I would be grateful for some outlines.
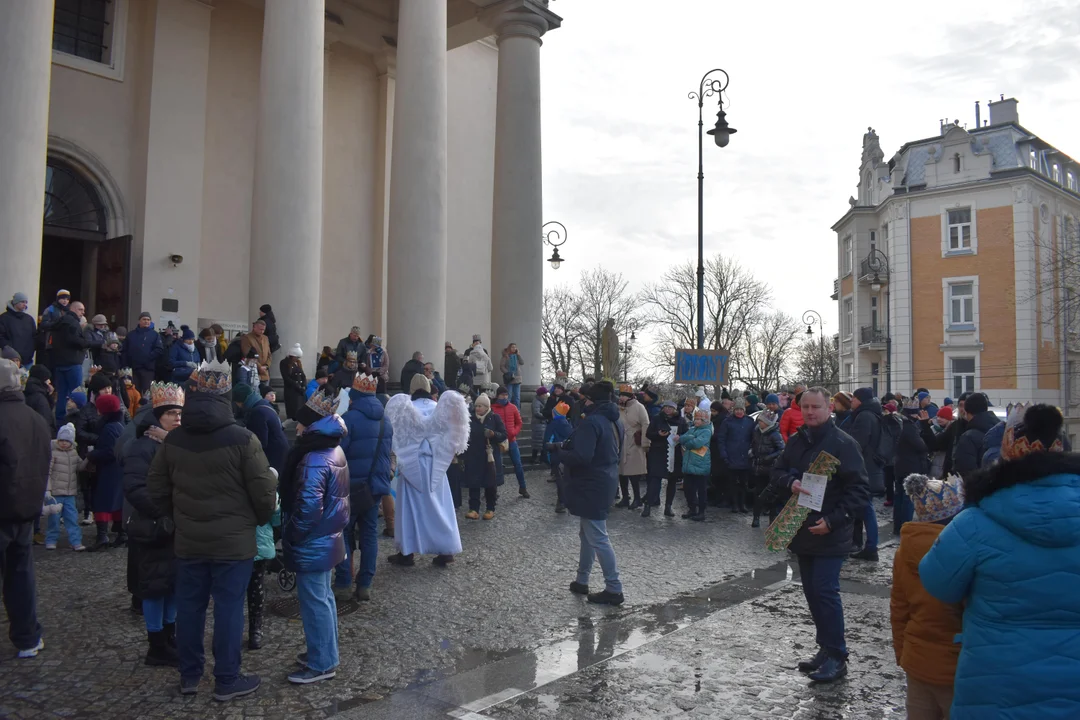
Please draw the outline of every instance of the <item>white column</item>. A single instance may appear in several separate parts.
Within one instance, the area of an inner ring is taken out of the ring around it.
[[[377,165],[375,195],[375,254],[372,274],[374,291],[372,297],[376,311],[376,333],[385,338],[387,334],[387,294],[390,188],[392,162],[394,102],[396,75],[396,56],[386,53],[375,58],[378,75],[378,101],[376,125],[376,150],[375,161]],[[396,364],[398,358],[392,358]]]
[[[318,332],[322,234],[324,47],[324,0],[266,0],[263,32],[258,129],[255,167],[251,246],[249,319],[253,319],[260,304],[270,303],[274,308],[281,345],[284,349],[299,341],[307,357],[314,358],[320,346]]]
[[[549,20],[559,21],[557,16],[541,16],[522,3],[515,2],[491,19],[496,32],[499,51],[497,91],[493,218],[491,298],[492,334],[489,346],[494,356],[511,342],[516,343],[527,364],[522,370],[523,384],[534,386],[540,384],[540,374],[544,247],[540,238],[543,219],[541,143],[540,60],[541,37],[549,27]]]
[[[6,302],[15,291],[25,292],[29,296],[31,310],[36,312],[41,260],[41,247],[51,69],[51,43],[54,2],[0,2],[0,101],[0,258],[0,288]]]
[[[436,364],[441,360],[445,329],[447,217],[446,199],[447,157],[446,3],[427,0],[400,0],[398,27],[397,72],[394,95],[393,130],[390,187],[387,292],[387,347],[395,367],[400,367],[417,349]]]

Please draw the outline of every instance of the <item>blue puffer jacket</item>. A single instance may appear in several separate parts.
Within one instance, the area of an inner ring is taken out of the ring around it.
[[[256,537],[257,553],[254,559],[256,561],[275,559],[276,555],[276,550],[275,541],[273,535],[273,527],[280,526],[280,508],[275,510],[270,522],[256,527]]]
[[[683,455],[683,470],[684,474],[709,476],[711,471],[711,439],[713,430],[711,423],[707,422],[700,427],[690,426],[686,433],[680,436],[679,441],[684,450]],[[704,448],[704,454],[700,453]]]
[[[246,400],[244,406],[244,426],[257,437],[262,446],[270,466],[279,473],[283,471],[289,448],[289,444],[278,413],[270,403],[260,396],[258,392],[253,392]]]
[[[560,454],[560,460],[570,473],[564,488],[565,504],[571,514],[591,520],[606,520],[618,487],[618,468],[622,453],[625,433],[618,408],[613,401],[589,405],[585,409],[585,417],[574,430]]]
[[[745,413],[741,419],[732,414],[725,418],[720,425],[718,436],[713,445],[728,468],[736,470],[744,470],[751,468],[751,461],[750,454],[756,421]]]
[[[390,493],[390,456],[393,434],[393,430],[389,419],[384,418],[384,407],[374,394],[363,393],[353,389],[349,391],[350,402],[349,409],[342,417],[348,433],[342,440],[341,445],[348,463],[350,482],[355,488],[368,484],[375,500]],[[382,440],[378,439],[382,422]]]
[[[964,484],[969,507],[952,520],[919,565],[919,575],[927,591],[946,604],[965,601],[961,652],[955,678],[955,693],[951,716],[955,720],[994,718],[1047,720],[1080,718],[1080,484],[1080,454],[1037,452],[1016,460],[1002,462],[968,477]]]
[[[288,569],[298,572],[324,572],[333,568],[345,558],[343,531],[350,518],[349,497],[349,478],[346,460],[340,446],[308,452],[299,463],[294,480],[295,494],[292,503],[292,510],[284,520],[282,535],[285,564]],[[339,439],[346,433],[345,425],[337,415],[330,415],[309,426],[304,434],[316,433]]]
[[[189,351],[184,342],[178,340],[172,344],[169,350],[169,366],[171,373],[171,381],[178,384],[182,384],[186,382],[195,368],[199,365],[202,358],[196,346]],[[195,364],[194,368],[189,364]]]
[[[147,328],[135,327],[130,331],[123,344],[122,353],[124,365],[135,369],[154,370],[156,361],[162,354],[164,350],[161,337],[153,328]]]

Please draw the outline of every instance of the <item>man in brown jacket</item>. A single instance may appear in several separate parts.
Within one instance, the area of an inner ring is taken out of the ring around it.
[[[241,349],[242,357],[246,359],[252,350],[257,354],[258,373],[260,382],[269,382],[269,368],[271,357],[270,343],[265,334],[266,322],[260,318],[253,322],[251,332],[241,337]]]

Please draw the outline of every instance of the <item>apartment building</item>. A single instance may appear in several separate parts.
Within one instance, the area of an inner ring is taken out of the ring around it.
[[[846,389],[873,385],[880,393],[926,387],[937,400],[976,389],[986,392],[994,405],[1032,401],[1056,404],[1080,422],[1080,384],[1073,370],[1080,355],[1080,322],[1073,310],[1080,222],[1080,163],[1020,125],[1016,99],[989,102],[987,120],[976,102],[974,127],[966,128],[958,121],[942,121],[939,136],[908,142],[886,162],[877,134],[871,128],[864,136],[857,197],[849,198],[850,208],[836,224],[838,269],[833,298],[838,300],[841,386]]]

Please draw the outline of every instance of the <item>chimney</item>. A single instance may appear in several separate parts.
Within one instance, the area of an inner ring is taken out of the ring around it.
[[[978,128],[982,126],[980,111],[980,102],[975,100],[975,127]]]
[[[998,125],[1012,123],[1019,125],[1017,105],[1018,101],[1013,98],[1004,99],[1003,95],[1001,100],[994,102],[988,102],[988,106],[990,118],[990,125]]]

